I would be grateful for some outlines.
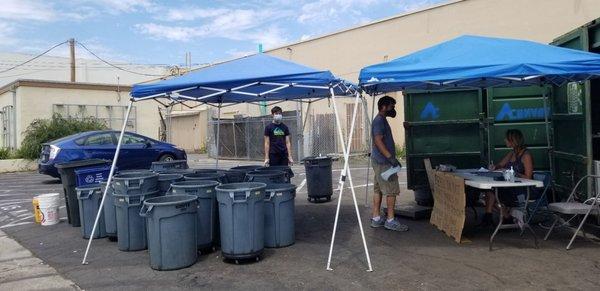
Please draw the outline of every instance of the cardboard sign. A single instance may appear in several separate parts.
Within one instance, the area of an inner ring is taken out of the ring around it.
[[[451,237],[455,239],[456,242],[460,243],[465,220],[465,214],[466,200],[464,179],[451,173],[435,171],[435,184],[433,194],[435,203],[431,214],[430,223],[434,225],[439,229]]]

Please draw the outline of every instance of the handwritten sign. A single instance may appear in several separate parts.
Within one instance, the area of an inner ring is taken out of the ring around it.
[[[434,225],[439,229],[451,237],[455,239],[456,242],[460,243],[465,220],[465,212],[466,200],[464,179],[450,173],[435,171],[435,184],[433,194],[435,203],[431,214],[430,223]]]

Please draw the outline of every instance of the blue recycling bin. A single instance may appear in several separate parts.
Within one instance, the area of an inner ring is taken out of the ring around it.
[[[106,182],[110,173],[110,166],[97,166],[95,167],[88,167],[77,169],[75,170],[76,180],[76,186],[81,187],[91,185],[99,184],[102,182]],[[115,173],[118,171],[115,167]]]

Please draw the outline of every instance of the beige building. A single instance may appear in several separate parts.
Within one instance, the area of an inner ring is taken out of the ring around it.
[[[555,38],[600,16],[600,0],[458,0],[403,14],[300,42],[265,51],[266,53],[316,68],[331,70],[335,75],[357,83],[359,71],[365,66],[390,60],[465,34],[525,39],[548,44]],[[391,123],[397,145],[404,145],[403,112],[403,98],[397,98],[398,103],[397,110],[399,114]],[[342,118],[349,118],[344,106],[342,106]],[[332,110],[327,106],[318,106],[319,110]],[[241,113],[244,107],[239,107]]]
[[[95,117],[105,121],[110,128],[120,130],[122,125],[129,99],[129,92],[132,87],[107,84],[77,83],[33,80],[17,80],[0,88],[0,147],[18,148],[23,138],[23,132],[34,119],[51,117],[53,113],[59,113],[64,116],[69,116],[74,118],[89,117]],[[158,138],[160,120],[158,112],[159,104],[152,101],[134,103],[127,129],[152,138]]]

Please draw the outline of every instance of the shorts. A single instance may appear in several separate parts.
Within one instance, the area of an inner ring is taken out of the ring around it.
[[[281,154],[270,153],[269,156],[269,165],[272,166],[288,166],[289,164],[288,156],[287,153],[279,153]]]
[[[386,181],[381,177],[381,173],[382,173],[392,167],[388,164],[380,164],[372,160],[372,165],[374,172],[374,193],[387,196],[397,196],[400,192],[400,188],[397,174],[390,176],[388,181]]]

